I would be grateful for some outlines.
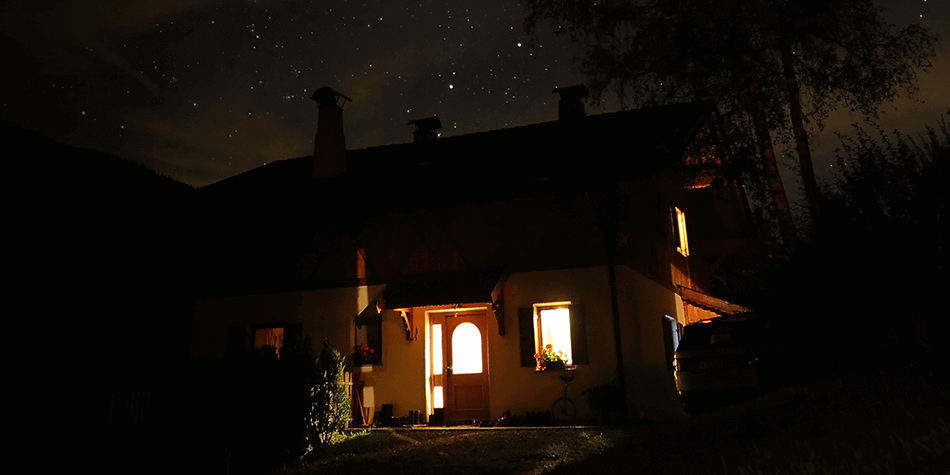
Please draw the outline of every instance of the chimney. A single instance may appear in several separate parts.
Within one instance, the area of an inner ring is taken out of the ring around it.
[[[415,130],[413,133],[413,142],[419,142],[437,139],[439,135],[434,131],[443,128],[440,119],[435,116],[408,121],[408,125],[415,125]]]
[[[555,88],[552,92],[559,93],[558,112],[558,121],[564,121],[577,120],[583,118],[585,114],[583,99],[588,97],[588,88],[584,85],[578,85],[562,88]]]
[[[313,94],[312,99],[318,103],[318,123],[314,141],[313,178],[324,178],[338,175],[346,172],[346,148],[342,117],[343,106],[350,98],[328,87],[321,87]]]

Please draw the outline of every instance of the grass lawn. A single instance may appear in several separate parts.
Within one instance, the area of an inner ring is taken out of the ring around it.
[[[623,429],[553,428],[512,428],[508,429],[474,429],[391,431],[375,431],[358,433],[282,472],[288,474],[344,474],[348,473],[427,474],[516,474],[539,473],[570,461],[578,461],[609,448],[616,440],[626,437],[629,431]]]
[[[925,370],[903,373],[900,370],[863,372],[782,390],[684,423],[649,424],[620,428],[571,428],[450,431],[374,431],[351,437],[282,471],[287,474],[481,474],[523,474],[558,473],[606,475],[610,473],[674,474],[785,474],[950,473],[950,405],[946,381]]]

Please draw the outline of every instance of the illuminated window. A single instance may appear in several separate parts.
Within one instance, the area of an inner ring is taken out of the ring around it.
[[[569,308],[565,307],[536,307],[537,311],[536,322],[536,334],[537,346],[540,350],[550,345],[555,353],[563,353],[567,358],[566,364],[573,364],[572,355],[570,316]]]
[[[433,408],[444,408],[444,401],[442,381],[443,368],[442,341],[442,324],[433,324],[432,327],[431,350],[431,354],[433,386]]]
[[[227,358],[235,358],[240,357],[250,351],[259,351],[266,346],[274,348],[274,353],[279,357],[282,349],[287,345],[292,345],[302,339],[302,323],[280,323],[252,324],[249,329],[245,326],[236,326],[228,328],[225,356]]]
[[[675,237],[674,242],[677,247],[677,251],[684,256],[689,256],[689,248],[687,235],[686,220],[685,213],[677,207],[673,206],[673,220]]]
[[[469,322],[465,322],[457,326],[454,331],[452,337],[452,350],[453,374],[477,374],[483,371],[482,345],[481,334],[477,326]]]
[[[277,327],[275,328],[258,328],[254,330],[253,339],[255,349],[260,349],[265,346],[270,346],[275,348],[275,352],[278,358],[280,357],[280,350],[284,343],[284,327]]]
[[[567,358],[567,364],[587,364],[587,347],[586,324],[581,306],[575,305],[570,302],[555,302],[551,303],[536,304],[531,307],[519,309],[519,321],[521,345],[522,366],[536,366],[535,354],[549,345],[555,353],[563,353]]]

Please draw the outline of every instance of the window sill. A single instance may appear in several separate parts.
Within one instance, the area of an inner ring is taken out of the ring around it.
[[[565,365],[564,367],[551,369],[547,368],[541,369],[543,368],[536,368],[534,372],[550,372],[569,371],[573,371],[577,370],[577,365]]]

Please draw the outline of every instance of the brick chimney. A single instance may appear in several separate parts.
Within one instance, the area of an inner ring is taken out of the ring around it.
[[[588,97],[588,88],[584,85],[577,85],[561,88],[555,88],[552,92],[559,93],[558,112],[558,120],[562,121],[577,120],[582,118],[586,115],[584,106],[583,99]]]
[[[435,116],[408,121],[408,125],[415,125],[415,130],[413,133],[413,142],[419,142],[437,139],[438,135],[435,131],[443,128],[440,119]]]
[[[324,178],[338,175],[346,172],[346,149],[342,118],[343,106],[350,98],[328,87],[321,87],[313,94],[312,99],[318,103],[318,123],[314,141],[313,178]]]

